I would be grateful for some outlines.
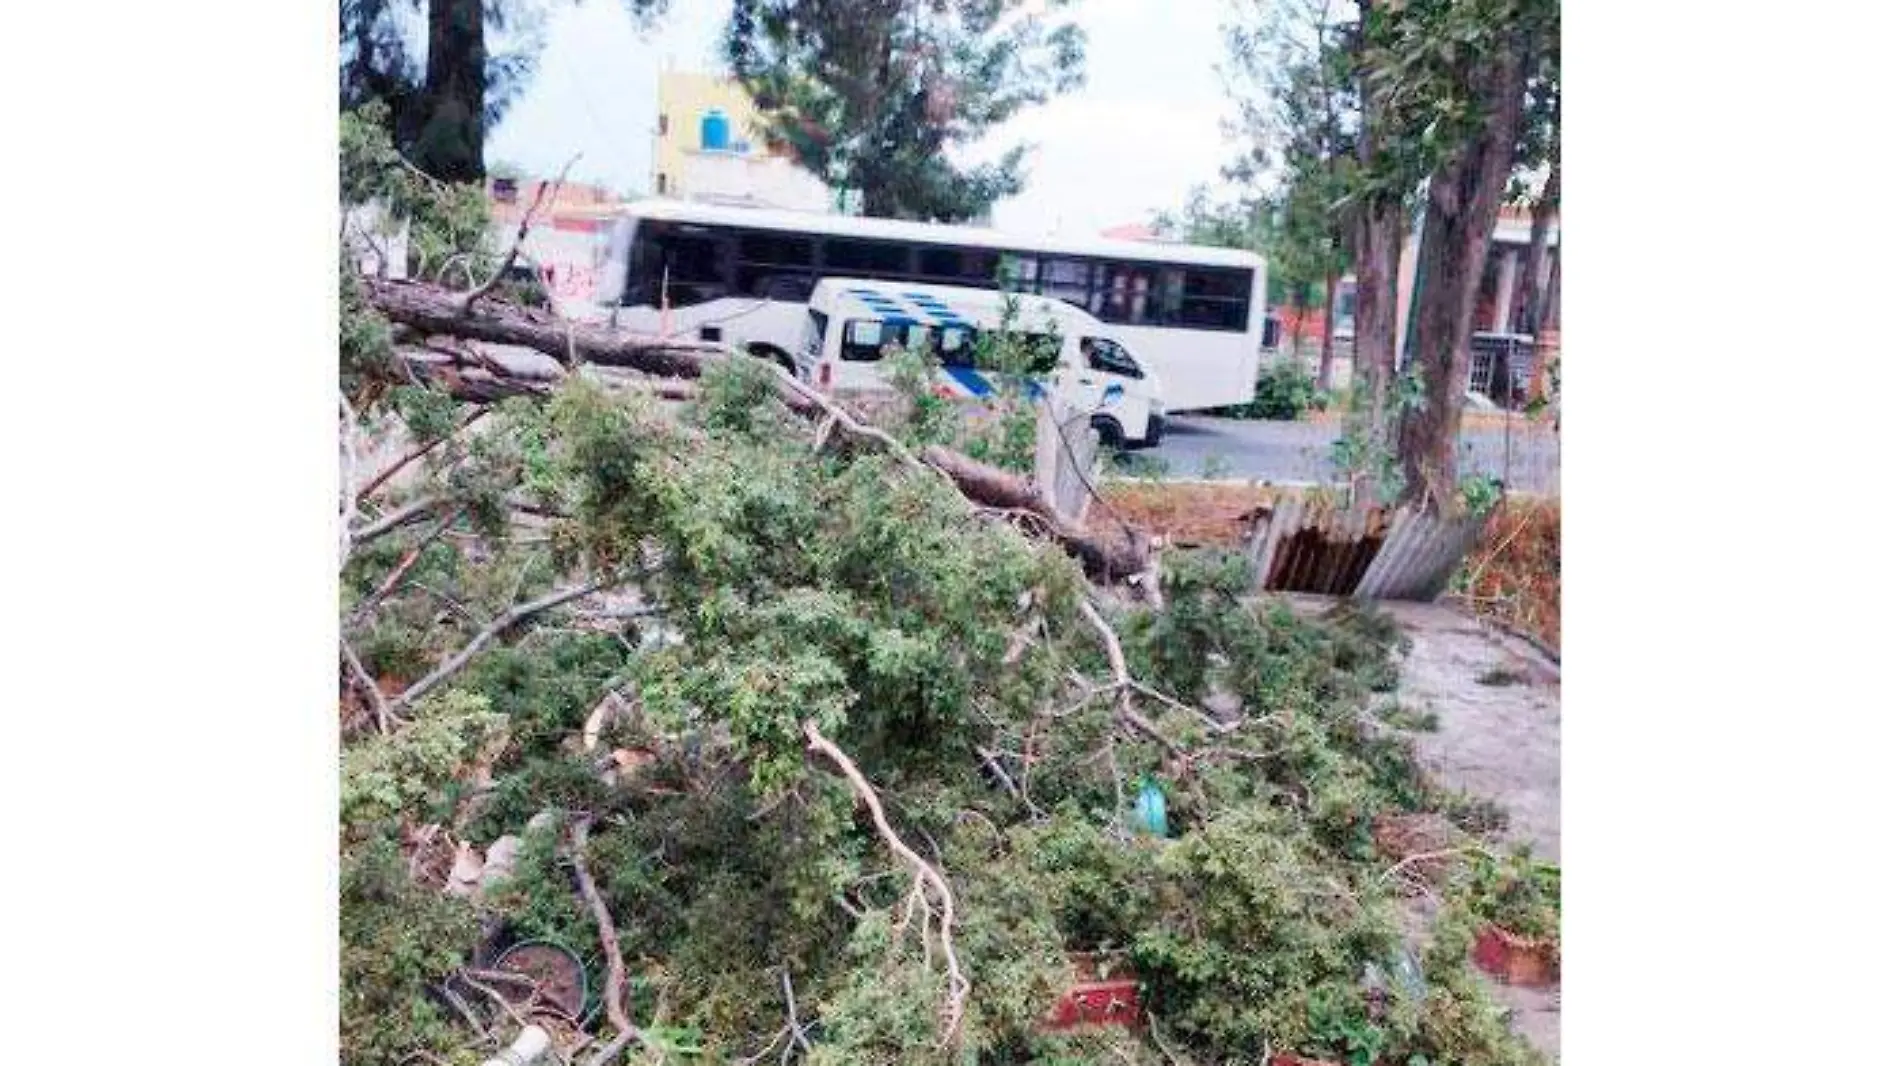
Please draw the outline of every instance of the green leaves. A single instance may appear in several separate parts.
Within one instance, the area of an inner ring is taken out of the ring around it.
[[[347,748],[343,754],[340,812],[345,829],[363,827],[386,820],[423,814],[423,803],[439,796],[483,747],[502,736],[505,719],[489,710],[485,699],[462,692],[449,692],[426,699],[417,706],[413,721],[390,736],[370,738]]]
[[[738,0],[724,37],[728,62],[765,117],[765,136],[792,149],[802,166],[830,184],[861,190],[867,215],[959,222],[979,214],[997,200],[1021,190],[1023,151],[1013,148],[997,163],[959,169],[948,160],[947,146],[972,143],[1022,110],[1080,86],[1086,39],[1073,23],[1055,23],[1023,0],[962,0],[956,3],[846,3],[839,0]]]

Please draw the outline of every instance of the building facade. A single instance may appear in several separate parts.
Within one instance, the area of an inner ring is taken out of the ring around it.
[[[731,206],[751,206],[818,212],[838,210],[842,204],[832,190],[787,155],[767,148],[757,111],[745,90],[730,78],[694,72],[667,71],[659,77],[657,125],[654,132],[652,190],[656,196]]]

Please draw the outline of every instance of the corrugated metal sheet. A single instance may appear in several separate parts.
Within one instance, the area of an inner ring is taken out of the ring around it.
[[[1488,515],[1434,517],[1407,507],[1390,514],[1382,509],[1356,511],[1328,493],[1290,494],[1280,497],[1266,514],[1258,516],[1249,549],[1256,586],[1267,591],[1286,591],[1380,599],[1431,600],[1440,593],[1482,531]]]

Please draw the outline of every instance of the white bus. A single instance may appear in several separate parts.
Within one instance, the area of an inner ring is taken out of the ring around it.
[[[792,368],[806,321],[806,303],[818,278],[830,276],[994,289],[1001,277],[1010,289],[1070,302],[1110,326],[1165,382],[1164,402],[1171,413],[1250,402],[1254,394],[1266,321],[1266,265],[1259,255],[1232,249],[1099,239],[1036,238],[965,227],[654,200],[624,206],[605,245],[597,298],[625,328],[724,343]]]
[[[981,363],[982,341],[1006,327],[1027,341],[1034,356],[1029,389],[1037,397],[1045,383],[1065,408],[1087,414],[1091,425],[1108,448],[1149,447],[1159,444],[1165,428],[1165,409],[1159,401],[1162,380],[1134,353],[1114,339],[1100,321],[1066,302],[1032,295],[1019,297],[1012,322],[1002,294],[994,290],[832,278],[819,280],[809,302],[804,336],[794,357],[798,377],[827,391],[882,391],[890,388],[887,354],[897,348],[923,349],[935,356],[941,370],[936,392],[951,399],[980,399],[1008,386]]]

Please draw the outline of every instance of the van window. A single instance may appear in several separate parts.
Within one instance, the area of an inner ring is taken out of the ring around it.
[[[1142,379],[1144,375],[1139,365],[1124,348],[1114,341],[1103,338],[1083,338],[1081,344],[1089,369],[1127,378]]]
[[[815,310],[809,310],[804,347],[807,355],[813,358],[819,358],[822,354],[823,346],[828,328],[828,317],[825,313]]]
[[[885,350],[890,347],[907,348],[934,344],[934,331],[920,324],[866,319],[853,319],[846,322],[846,332],[841,345],[841,358],[848,361],[861,362],[874,362],[881,359]]]
[[[847,321],[840,351],[841,358],[846,361],[861,362],[874,362],[880,359],[885,338],[885,324],[877,320],[856,319]]]

